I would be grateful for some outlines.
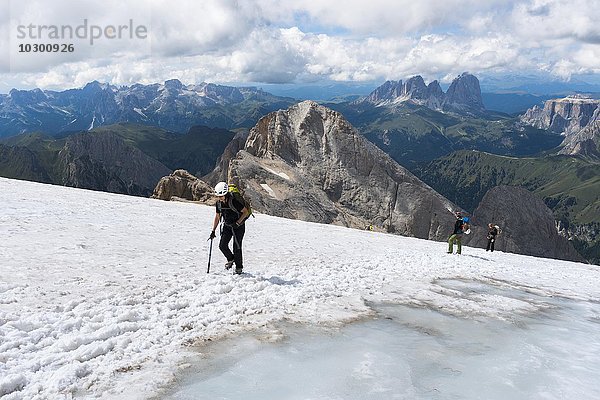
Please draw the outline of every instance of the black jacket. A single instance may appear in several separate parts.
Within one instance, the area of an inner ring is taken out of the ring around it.
[[[226,225],[234,226],[236,222],[239,218],[245,205],[237,200],[231,193],[226,193],[224,201],[217,201],[216,206],[216,212],[220,214],[223,220]]]
[[[462,219],[458,219],[455,224],[453,234],[462,234],[464,233],[463,230],[465,224],[464,223],[463,219],[461,218]]]
[[[492,239],[495,238],[498,233],[498,231],[496,227],[494,226],[491,228],[489,228],[488,233],[488,239]]]

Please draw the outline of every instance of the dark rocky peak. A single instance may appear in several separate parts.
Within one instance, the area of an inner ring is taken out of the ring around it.
[[[402,94],[410,98],[417,99],[425,99],[428,97],[427,88],[423,79],[421,76],[418,75],[411,78],[406,81],[402,88]]]
[[[130,87],[126,88],[122,88],[116,95],[118,101],[122,101],[124,106],[128,106],[139,102],[140,106],[146,107],[149,103],[157,97],[162,85],[158,84],[146,85],[139,84],[135,84]],[[132,97],[138,98],[136,100],[130,99]],[[126,100],[124,99],[129,98]]]
[[[584,262],[585,261],[568,240],[559,234],[556,222],[551,211],[540,198],[522,187],[502,186],[497,186],[487,192],[473,214],[473,224],[472,231],[465,241],[472,246],[485,248],[488,222],[500,226],[501,232],[496,241],[496,250],[542,257]]]
[[[443,98],[444,97],[444,93],[438,81],[434,80],[427,85],[427,92],[428,96],[433,97]]]
[[[109,115],[113,113],[117,110],[116,96],[109,85],[103,84],[96,81],[87,84],[78,94],[78,102],[74,106],[85,115],[88,114],[98,114],[98,116],[104,123],[104,115]],[[96,126],[90,120],[91,126]],[[94,122],[95,123],[99,123],[99,120]],[[102,113],[103,117],[99,117]]]
[[[449,110],[462,111],[480,111],[485,109],[481,95],[481,91],[478,79],[473,75],[465,72],[453,80],[445,95],[444,107]]]
[[[182,82],[177,79],[171,79],[164,82],[164,86],[166,89],[170,89],[178,91],[182,89],[183,89],[184,85],[183,86]]]
[[[445,94],[438,81],[433,81],[426,86],[422,77],[418,75],[414,76],[403,83],[399,81],[387,81],[372,92],[366,97],[354,102],[354,104],[367,103],[378,105],[387,105],[409,101],[416,104],[424,105],[434,110],[441,110],[474,113],[485,110],[478,78],[466,72],[455,78]]]
[[[442,109],[442,105],[446,102],[446,97],[437,80],[433,81],[427,86],[422,77],[418,75],[408,79],[406,82],[398,81],[387,81],[366,97],[355,101],[354,104],[367,103],[371,103],[377,105],[389,105],[408,101],[417,104],[424,105],[432,109]],[[480,100],[481,95],[478,92]]]
[[[377,88],[372,92],[365,98],[359,99],[356,103],[366,102],[371,103],[378,103],[382,101],[387,100],[394,99],[402,95],[402,81],[397,81],[389,80]]]
[[[237,133],[236,134],[226,147],[222,154],[217,160],[215,169],[208,174],[202,177],[202,180],[213,186],[217,184],[220,181],[228,181],[228,170],[231,160],[235,158],[236,154],[241,150],[244,149],[249,133],[249,132],[245,130]]]
[[[244,97],[238,88],[234,87],[219,85],[211,83],[204,83],[197,86],[196,90],[198,93],[218,102],[233,103],[237,103],[243,101]]]
[[[123,139],[113,132],[93,132],[70,136],[58,155],[58,166],[63,185],[111,192],[145,196],[149,196],[160,179],[171,172],[168,168],[161,163],[149,157],[137,148],[126,143]]]
[[[103,91],[111,91],[112,87],[108,84],[105,83],[103,84],[95,80],[86,84],[81,90],[85,94],[102,92]]]
[[[38,88],[31,90],[21,90],[13,89],[9,91],[8,97],[14,104],[23,105],[29,105],[45,101],[48,97],[45,92]]]

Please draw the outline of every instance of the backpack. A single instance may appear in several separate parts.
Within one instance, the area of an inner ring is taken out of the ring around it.
[[[235,211],[240,216],[243,210],[237,210],[234,206],[233,199],[237,200],[239,203],[244,204],[244,206],[248,211],[248,215],[244,218],[243,222],[251,216],[254,218],[253,211],[251,207],[251,203],[245,198],[239,189],[236,184],[228,184],[228,191],[231,195],[229,199],[229,208]]]

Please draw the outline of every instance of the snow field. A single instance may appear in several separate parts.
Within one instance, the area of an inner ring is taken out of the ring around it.
[[[501,287],[516,287],[550,295],[598,301],[600,294],[598,267],[588,265],[508,254],[465,247],[461,256],[444,254],[447,244],[260,215],[248,221],[244,243],[245,276],[233,276],[222,268],[225,260],[218,249],[218,238],[213,242],[211,274],[206,273],[213,208],[197,204],[160,201],[0,178],[0,396],[3,400],[80,398],[143,399],[151,397],[172,380],[205,341],[228,337],[284,319],[309,324],[338,324],[371,314],[365,301],[387,301],[438,308],[453,314],[471,316],[486,315],[509,320],[514,313],[533,313],[539,310],[535,302],[507,297],[497,293],[466,293],[437,284],[445,279],[475,280]]]

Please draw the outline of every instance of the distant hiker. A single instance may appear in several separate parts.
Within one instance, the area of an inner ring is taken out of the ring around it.
[[[212,239],[216,237],[215,232],[217,227],[222,218],[223,222],[221,227],[219,248],[227,260],[225,267],[228,271],[235,262],[235,274],[241,274],[243,270],[242,243],[245,231],[245,221],[250,212],[241,196],[236,196],[230,190],[230,186],[225,182],[220,182],[214,187],[215,195],[219,197],[216,206],[216,213],[214,219],[211,233],[209,238]],[[229,243],[233,237],[233,253],[229,248]]]
[[[470,234],[469,223],[469,217],[462,217],[460,213],[456,213],[457,220],[456,220],[453,233],[448,240],[449,245],[448,248],[448,254],[453,254],[453,248],[455,241],[457,244],[457,254],[461,254],[462,244],[461,242],[463,233]]]
[[[495,241],[496,237],[499,233],[499,228],[498,226],[491,223],[489,223],[488,226],[487,244],[486,251],[490,251],[493,252],[494,250]]]

